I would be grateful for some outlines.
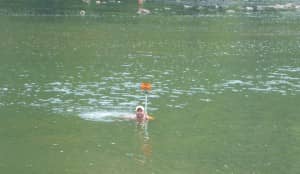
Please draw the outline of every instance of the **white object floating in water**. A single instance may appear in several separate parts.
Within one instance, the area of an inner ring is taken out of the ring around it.
[[[96,1],[95,1],[97,5],[100,5],[102,3],[100,2],[102,1],[98,0]]]
[[[80,16],[85,16],[86,12],[85,10],[81,10],[80,12]]]

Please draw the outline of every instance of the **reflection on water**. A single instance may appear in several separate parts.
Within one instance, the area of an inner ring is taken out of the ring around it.
[[[150,121],[147,121],[143,122],[137,122],[136,126],[137,140],[140,147],[139,146],[140,154],[135,155],[135,160],[140,163],[140,164],[145,165],[150,162],[151,162],[151,158],[153,151],[152,143],[148,132],[148,122]]]

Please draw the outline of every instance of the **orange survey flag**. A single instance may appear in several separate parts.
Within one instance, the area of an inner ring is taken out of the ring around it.
[[[153,88],[152,87],[151,83],[146,82],[142,82],[144,83],[141,83],[140,87],[142,90],[149,91]]]

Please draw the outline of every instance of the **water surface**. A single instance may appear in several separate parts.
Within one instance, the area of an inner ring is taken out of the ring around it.
[[[299,133],[300,53],[299,16],[297,12],[258,13],[180,15],[154,14],[140,17],[134,13],[94,15],[82,17],[78,15],[54,16],[11,15],[1,16],[0,69],[0,169],[6,173],[173,173],[299,173]],[[118,119],[123,115],[132,114],[136,105],[143,104],[145,95],[139,88],[139,84],[144,81],[151,82],[154,88],[149,94],[148,112],[157,119],[145,125],[138,125],[133,121]]]

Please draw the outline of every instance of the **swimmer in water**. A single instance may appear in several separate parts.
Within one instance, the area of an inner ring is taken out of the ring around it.
[[[149,120],[150,118],[147,114],[146,112],[145,114],[144,107],[142,106],[137,106],[135,112],[136,110],[136,115],[135,113],[136,117],[136,120],[139,121]]]
[[[150,116],[146,113],[145,112],[144,107],[142,106],[137,106],[135,110],[135,114],[129,116],[125,116],[122,118],[127,119],[133,119],[139,122],[147,121],[150,120],[154,120],[155,118],[151,116]]]

